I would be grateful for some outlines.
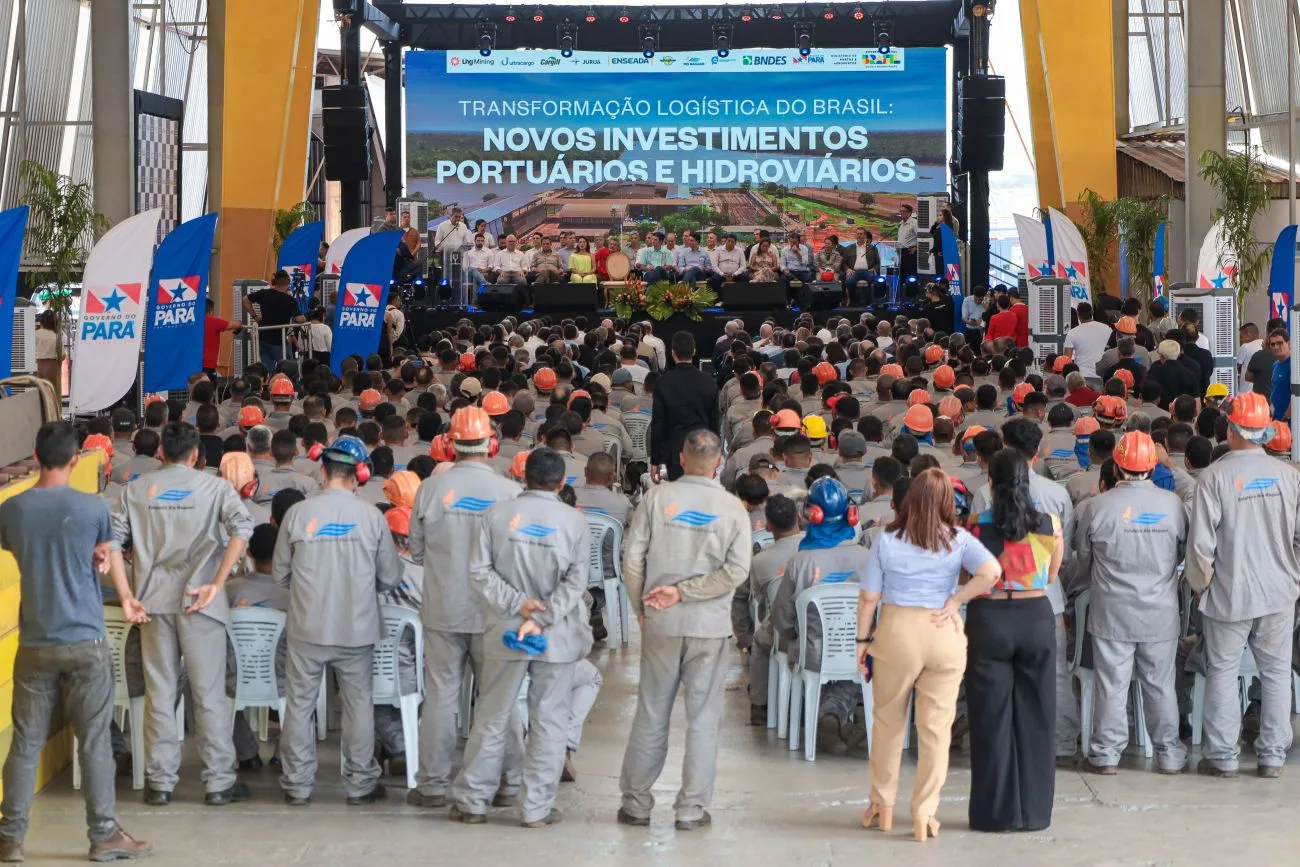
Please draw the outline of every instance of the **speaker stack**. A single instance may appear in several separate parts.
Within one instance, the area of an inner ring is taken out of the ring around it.
[[[1005,79],[999,76],[968,76],[960,79],[958,85],[958,111],[956,144],[954,157],[960,173],[1002,171],[1004,159],[1005,110]]]
[[[360,86],[332,86],[322,88],[322,107],[324,138],[325,178],[331,181],[368,181],[371,172],[370,149],[370,129],[368,119],[368,106],[365,88]]]

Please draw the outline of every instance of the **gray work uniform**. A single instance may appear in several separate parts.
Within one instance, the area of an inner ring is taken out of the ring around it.
[[[1071,476],[1064,484],[1067,492],[1074,507],[1078,508],[1083,501],[1098,494],[1100,482],[1100,467],[1094,466],[1087,469],[1082,469],[1077,473]]]
[[[881,526],[889,522],[893,518],[892,497],[892,491],[876,496],[872,495],[873,489],[869,486],[864,494],[863,499],[859,506],[859,526],[865,531],[875,526]]]
[[[398,471],[405,470],[412,459],[419,456],[428,454],[428,447],[422,448],[416,445],[400,444],[396,445],[388,444],[393,453],[394,471]]]
[[[482,673],[484,618],[469,586],[468,567],[486,511],[498,501],[513,499],[523,490],[518,484],[495,473],[486,462],[464,460],[422,482],[411,515],[409,543],[411,558],[424,566],[424,581],[421,613],[425,647],[425,699],[420,728],[420,755],[417,787],[426,796],[447,796],[451,784],[454,755],[458,741],[456,717],[467,664],[477,679]],[[522,727],[516,715],[511,722],[512,736],[507,744],[504,791],[510,795],[518,785],[523,754]]]
[[[589,426],[584,426],[582,430],[572,438],[573,447],[576,453],[586,458],[604,451],[604,436],[597,430]]]
[[[289,508],[280,527],[273,562],[273,576],[290,590],[287,622],[286,713],[281,739],[282,787],[290,796],[308,798],[314,788],[317,765],[314,715],[325,665],[331,666],[337,679],[342,713],[343,774],[348,797],[359,797],[373,790],[381,774],[374,752],[373,679],[373,646],[385,636],[379,610],[378,593],[400,584],[404,572],[386,521],[378,511],[360,502],[349,491],[335,488],[322,491]]]
[[[791,497],[797,494],[801,496],[806,492],[807,488],[806,478],[810,467],[794,468],[785,466],[778,473],[775,479],[769,481],[769,491],[774,494],[779,493]]]
[[[874,462],[865,457],[849,459],[840,458],[834,466],[837,477],[844,485],[852,499],[855,503],[860,502],[872,490],[871,475]]]
[[[483,815],[498,788],[511,717],[516,712],[522,682],[528,677],[529,732],[522,781],[522,821],[532,822],[544,819],[551,813],[569,739],[571,690],[575,666],[591,646],[592,638],[584,600],[590,542],[587,525],[580,513],[565,506],[554,492],[529,491],[493,506],[486,512],[469,565],[469,581],[485,617],[482,678],[478,708],[467,743],[462,769],[453,786],[453,796],[462,812]],[[542,601],[546,609],[531,615],[547,639],[547,650],[535,657],[504,647],[502,636],[519,628],[521,607],[529,599]]]
[[[160,469],[163,465],[161,461],[154,457],[142,456],[131,456],[124,460],[120,459],[115,462],[109,477],[110,482],[120,485],[124,485],[140,476]]]
[[[1300,561],[1300,472],[1257,447],[1231,451],[1202,471],[1194,496],[1187,547],[1186,578],[1194,590],[1202,593],[1199,608],[1203,616],[1206,677],[1202,754],[1221,770],[1237,769],[1240,719],[1237,679],[1243,651],[1248,644],[1259,670],[1262,689],[1259,736],[1254,745],[1260,766],[1282,765],[1293,738],[1290,719],[1292,636]]]
[[[733,630],[738,637],[751,634],[755,652],[751,652],[749,660],[750,679],[748,689],[750,705],[766,706],[768,697],[769,659],[774,643],[774,634],[768,600],[770,585],[785,574],[786,565],[797,552],[804,535],[800,532],[777,539],[772,545],[753,556],[748,581],[736,590],[732,608]],[[758,599],[759,623],[752,623],[750,598]]]
[[[636,615],[644,617],[638,702],[620,777],[623,810],[635,817],[649,817],[654,805],[652,790],[667,757],[670,716],[679,685],[684,688],[688,731],[681,787],[674,806],[678,820],[698,820],[712,799],[724,702],[726,640],[731,634],[730,609],[733,592],[748,576],[753,554],[746,512],[739,500],[710,479],[685,474],[676,481],[651,487],[634,515],[625,546],[624,575],[630,605]],[[642,597],[646,590],[674,584],[682,595],[681,602],[662,610],[644,607]]]
[[[733,442],[733,449],[724,466],[721,477],[721,481],[729,490],[733,488],[739,475],[748,473],[749,461],[754,455],[765,455],[769,454],[774,443],[772,436],[762,436],[743,446],[736,446]]]
[[[621,414],[612,415],[598,410],[593,410],[589,426],[602,436],[602,440],[608,437],[612,437],[618,440],[620,444],[621,460],[627,461],[632,448],[631,438],[621,420]]]
[[[292,466],[279,466],[271,470],[259,474],[259,490],[253,499],[256,504],[269,505],[277,492],[287,489],[294,489],[300,491],[306,495],[310,495],[320,490],[321,486],[318,480],[302,473]]]
[[[202,777],[207,793],[224,792],[235,784],[231,705],[226,693],[226,630],[230,620],[226,595],[219,592],[205,609],[192,615],[183,612],[194,600],[185,592],[211,583],[224,555],[227,538],[249,539],[255,526],[234,488],[222,479],[179,465],[169,465],[127,484],[112,511],[115,550],[132,547],[131,588],[152,619],[140,627],[145,686],[144,742],[147,755],[146,778],[150,789],[171,792],[175,787],[182,758],[176,711],[182,658],[190,685],[204,769]]]
[[[1077,440],[1072,428],[1068,427],[1052,428],[1043,438],[1038,452],[1039,458],[1035,468],[1048,478],[1061,483],[1065,482],[1082,470],[1075,449]]]
[[[1186,538],[1186,520],[1180,498],[1148,481],[1121,481],[1116,487],[1089,500],[1075,525],[1074,546],[1076,573],[1090,577],[1091,601],[1086,629],[1092,638],[1095,701],[1090,742],[1084,746],[1093,765],[1115,766],[1128,743],[1127,698],[1134,667],[1141,688],[1146,719],[1135,721],[1148,729],[1161,770],[1179,770],[1186,764],[1187,750],[1179,738],[1178,704],[1175,688],[1175,666],[1179,629],[1177,565],[1181,562]]]
[[[850,538],[831,548],[799,550],[788,561],[778,588],[771,613],[772,625],[793,665],[802,659],[805,668],[811,671],[820,671],[822,645],[820,620],[815,610],[809,612],[806,622],[806,632],[802,647],[798,641],[796,599],[801,591],[818,584],[829,583],[856,584],[866,569],[871,557],[870,549]]]
[[[558,452],[565,463],[566,485],[575,486],[585,478],[587,460],[586,456],[573,452]]]
[[[723,424],[723,438],[730,445],[735,445],[735,435],[748,427],[752,433],[752,420],[755,414],[763,408],[761,398],[755,398],[751,399],[741,398],[730,405],[726,412]]]

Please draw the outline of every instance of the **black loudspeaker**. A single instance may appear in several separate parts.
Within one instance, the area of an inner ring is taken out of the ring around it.
[[[778,282],[728,282],[721,285],[721,305],[727,310],[770,310],[788,307],[787,293],[784,286]]]
[[[538,312],[568,310],[595,311],[598,307],[598,283],[534,283],[533,290],[534,310]]]
[[[837,282],[825,282],[816,281],[805,284],[803,290],[805,302],[810,309],[830,309],[838,306],[843,297],[843,287]]]
[[[999,171],[1003,168],[1005,125],[1005,80],[999,76],[969,76],[959,79],[957,109],[957,130],[954,156],[961,172],[976,172]]]
[[[325,176],[328,181],[359,181],[368,179],[371,171],[369,146],[370,134],[366,93],[363,87],[341,86],[322,88],[322,118],[324,137]]]
[[[494,311],[509,311],[514,310],[519,306],[517,287],[513,284],[485,284],[481,288],[477,297],[477,305],[480,309]]]

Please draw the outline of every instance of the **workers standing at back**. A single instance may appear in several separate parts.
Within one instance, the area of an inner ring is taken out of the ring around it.
[[[1188,751],[1179,738],[1175,673],[1179,626],[1177,565],[1181,562],[1186,538],[1186,520],[1179,496],[1157,488],[1149,477],[1157,462],[1156,446],[1147,433],[1133,431],[1125,434],[1112,453],[1119,479],[1115,487],[1092,498],[1075,530],[1076,572],[1091,577],[1091,604],[1088,610],[1087,631],[1092,640],[1095,696],[1091,742],[1083,745],[1086,756],[1080,767],[1085,771],[1111,776],[1128,742],[1127,700],[1135,663],[1147,718],[1136,723],[1146,726],[1155,748],[1159,774],[1181,774],[1185,769]]]
[[[1206,676],[1203,753],[1197,773],[1221,777],[1237,776],[1241,719],[1237,681],[1242,653],[1248,644],[1259,669],[1262,691],[1259,735],[1255,743],[1259,777],[1278,778],[1293,738],[1290,719],[1292,632],[1300,562],[1295,554],[1300,543],[1300,472],[1267,454],[1262,445],[1273,437],[1271,410],[1266,396],[1251,392],[1238,395],[1227,408],[1229,452],[1202,471],[1193,498],[1187,548],[1186,578],[1200,595],[1200,610],[1203,616]]]
[[[722,458],[718,436],[704,429],[685,434],[679,457],[683,475],[676,481],[652,487],[633,516],[625,552],[624,573],[629,602],[643,624],[638,703],[619,782],[623,794],[617,820],[628,825],[648,826],[654,802],[651,792],[667,757],[669,720],[679,685],[684,686],[688,730],[682,785],[674,805],[677,830],[691,830],[711,823],[707,809],[713,795],[719,734],[724,704],[727,639],[731,636],[730,609],[733,592],[748,576],[753,549],[745,507],[713,480]]]
[[[147,753],[145,803],[160,807],[170,803],[182,760],[176,710],[182,662],[190,684],[192,715],[197,723],[207,805],[220,806],[250,798],[248,786],[236,781],[231,702],[226,693],[226,648],[229,611],[224,584],[244,551],[255,525],[234,488],[222,478],[194,470],[201,441],[196,427],[177,421],[162,428],[163,467],[127,484],[113,510],[114,550],[111,558],[115,581],[125,570],[122,549],[132,549],[131,588],[151,619],[140,627],[145,685],[144,744]]]
[[[377,595],[402,583],[403,567],[386,520],[378,510],[355,496],[356,487],[369,479],[366,448],[359,438],[343,435],[321,453],[324,490],[289,508],[279,531],[271,572],[278,582],[289,588],[289,608],[286,632],[286,717],[281,739],[282,783],[287,805],[307,806],[313,792],[317,762],[314,712],[326,664],[337,677],[343,714],[342,753],[348,805],[364,805],[386,797],[374,751],[373,670],[374,645],[386,637]]]
[[[417,788],[407,793],[408,805],[435,808],[447,806],[458,735],[455,719],[467,663],[478,677],[482,674],[484,616],[470,588],[468,566],[487,510],[498,501],[513,499],[522,491],[517,483],[496,473],[488,462],[496,447],[489,416],[478,407],[463,407],[453,415],[449,434],[456,458],[452,467],[425,480],[417,493],[411,519],[409,543],[411,560],[424,565],[424,584],[421,614],[424,628],[425,668],[425,702],[420,725],[420,755]],[[512,805],[518,785],[523,754],[522,729],[516,714],[512,715],[505,753],[505,783],[494,804],[500,806]]]
[[[525,465],[526,492],[513,499],[500,501],[487,510],[469,565],[470,583],[484,611],[486,623],[478,706],[467,744],[463,768],[454,785],[453,817],[470,824],[480,824],[499,784],[509,725],[524,679],[528,677],[529,735],[523,774],[522,825],[536,828],[560,821],[554,801],[566,755],[574,672],[593,642],[584,600],[590,543],[586,521],[579,512],[560,503],[557,493],[565,484],[565,466],[560,456],[544,446],[530,452]],[[545,648],[512,649],[502,641],[513,636],[521,641],[542,639]]]

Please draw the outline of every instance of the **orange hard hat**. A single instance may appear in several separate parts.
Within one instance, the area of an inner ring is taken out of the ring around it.
[[[890,363],[881,366],[880,373],[881,376],[888,375],[898,378],[903,378],[904,372],[902,366],[896,363]]]
[[[944,364],[936,368],[933,375],[933,382],[935,386],[942,388],[950,388],[954,386],[956,378],[955,372],[950,365]]]
[[[87,436],[82,446],[82,450],[87,451],[97,449],[103,450],[110,459],[114,456],[114,449],[112,441],[109,437],[103,434],[92,434]]]
[[[1103,395],[1094,401],[1092,408],[1095,415],[1100,419],[1116,422],[1122,422],[1127,419],[1128,411],[1127,405],[1123,398],[1111,395]]]
[[[812,371],[821,385],[837,379],[838,373],[834,365],[827,361],[822,361],[815,365]]]
[[[406,536],[410,535],[411,507],[395,507],[385,511],[385,518],[391,532],[397,535]]]
[[[540,392],[549,392],[554,388],[557,382],[557,378],[554,370],[550,368],[541,368],[533,375],[533,383],[536,389]]]
[[[293,382],[286,377],[282,377],[272,381],[270,385],[270,393],[272,397],[283,396],[293,397],[295,393]]]
[[[1014,387],[1012,394],[1012,399],[1014,404],[1018,406],[1022,406],[1026,396],[1035,390],[1032,384],[1027,382],[1023,382]]]
[[[967,440],[972,438],[978,434],[984,432],[989,429],[981,425],[975,424],[977,425],[972,425],[962,431],[958,440],[964,444]]]
[[[1076,436],[1088,436],[1100,430],[1100,425],[1096,418],[1092,416],[1082,416],[1074,423],[1073,432]]]
[[[1112,456],[1117,466],[1128,472],[1139,473],[1151,472],[1157,462],[1156,446],[1149,434],[1140,431],[1128,431],[1115,447]]]
[[[454,461],[454,454],[448,434],[443,433],[438,435],[432,440],[429,454],[435,461],[441,463]]]
[[[407,470],[396,471],[383,485],[383,491],[389,502],[397,507],[412,508],[421,480],[415,472]]]
[[[1228,421],[1239,427],[1249,429],[1264,429],[1272,422],[1272,413],[1268,399],[1263,395],[1251,391],[1238,395],[1232,399],[1231,407],[1228,413]]]
[[[510,401],[505,395],[498,391],[493,390],[484,395],[482,402],[482,408],[489,416],[494,417],[502,415],[510,411],[511,408]]]
[[[516,479],[522,480],[524,478],[526,463],[531,451],[520,451],[513,457],[509,471],[509,475]]]
[[[907,401],[908,406],[924,405],[929,403],[930,399],[930,395],[927,390],[918,388],[911,391],[908,396]]]
[[[1132,316],[1124,316],[1119,318],[1115,326],[1117,331],[1124,334],[1133,335],[1137,333],[1137,329],[1138,323],[1136,318]]]
[[[1135,383],[1135,379],[1131,371],[1122,368],[1114,371],[1112,378],[1117,379],[1124,383],[1127,390],[1130,391],[1134,388]]]
[[[1072,359],[1064,355],[1058,355],[1054,360],[1052,366],[1052,372],[1057,373],[1063,373],[1066,367],[1070,364]]]
[[[929,407],[923,404],[917,404],[908,409],[903,418],[903,423],[907,430],[919,434],[929,433],[933,429],[934,421],[933,415]]]
[[[572,392],[566,404],[566,407],[571,407],[575,399],[582,398],[591,399],[591,396],[589,392],[583,389],[577,389]]]
[[[786,430],[797,431],[802,428],[802,422],[797,412],[790,409],[781,410],[771,417],[770,422],[770,428],[773,430]]]
[[[1289,453],[1292,447],[1292,434],[1289,425],[1284,421],[1272,421],[1274,433],[1272,438],[1265,445],[1266,449],[1272,452]]]
[[[950,395],[941,399],[938,405],[939,415],[951,419],[959,418],[962,413],[963,406],[960,400],[954,396]]]
[[[358,406],[361,411],[372,411],[383,401],[383,397],[378,390],[372,388],[363,390],[358,399]]]
[[[931,344],[926,346],[923,353],[924,361],[928,364],[935,364],[943,358],[944,354],[944,349],[937,344]]]
[[[469,352],[465,352],[460,355],[458,362],[458,371],[467,373],[472,372],[476,369],[476,362],[474,354]]]
[[[490,417],[485,411],[477,407],[469,406],[457,410],[452,417],[448,434],[450,439],[455,442],[474,441],[487,439],[493,435]]]
[[[159,395],[151,395],[146,399],[145,404],[146,409],[150,405],[156,402],[165,402],[165,399]]]
[[[237,426],[243,428],[250,428],[261,424],[266,420],[263,411],[256,406],[248,405],[241,408],[237,418]]]

